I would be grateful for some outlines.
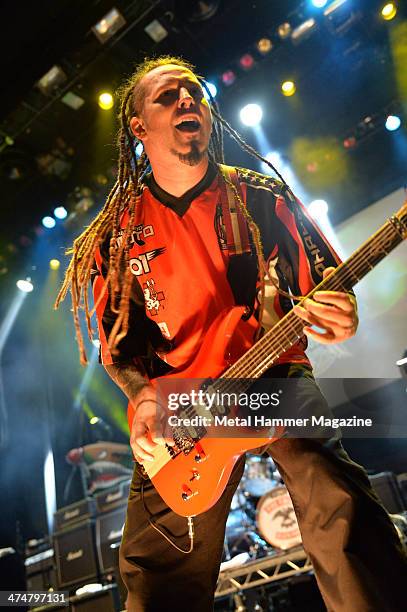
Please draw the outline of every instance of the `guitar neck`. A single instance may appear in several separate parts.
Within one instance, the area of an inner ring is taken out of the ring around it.
[[[407,202],[401,209],[394,215],[372,236],[345,261],[341,264],[309,293],[301,301],[311,297],[315,292],[324,290],[349,291],[371,270],[407,237]],[[304,322],[291,310],[268,332],[222,375],[222,379],[237,378],[242,391],[250,387],[250,379],[257,379],[278,360],[280,356],[296,343],[303,335]],[[218,385],[221,389],[222,384],[220,380]],[[242,379],[249,379],[247,383]]]

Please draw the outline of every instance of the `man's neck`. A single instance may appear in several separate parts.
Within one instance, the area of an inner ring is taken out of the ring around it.
[[[207,172],[208,166],[208,158],[206,157],[195,166],[190,166],[181,162],[174,163],[169,165],[164,163],[157,162],[152,165],[154,179],[158,186],[166,192],[176,197],[181,197],[201,181]]]

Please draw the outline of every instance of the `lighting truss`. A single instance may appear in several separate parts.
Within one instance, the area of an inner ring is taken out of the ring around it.
[[[215,593],[215,599],[240,592],[255,587],[261,586],[296,575],[312,571],[312,565],[308,556],[302,547],[298,547],[290,551],[272,555],[246,563],[240,567],[220,572]]]

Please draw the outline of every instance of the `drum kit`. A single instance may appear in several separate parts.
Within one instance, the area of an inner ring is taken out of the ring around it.
[[[239,566],[247,561],[259,558],[281,551],[285,551],[301,544],[301,537],[293,506],[287,490],[271,458],[248,454],[244,473],[232,501],[231,508],[226,525],[226,529],[224,549],[224,560],[221,566],[221,571]]]

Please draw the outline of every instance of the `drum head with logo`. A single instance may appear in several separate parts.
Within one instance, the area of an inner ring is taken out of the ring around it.
[[[279,486],[270,491],[260,499],[257,508],[257,527],[262,537],[274,547],[284,550],[297,546],[301,543],[301,536],[292,502],[287,490],[284,486]]]

